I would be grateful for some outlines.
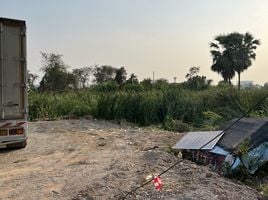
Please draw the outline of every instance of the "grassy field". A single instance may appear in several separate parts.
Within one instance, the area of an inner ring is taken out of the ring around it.
[[[216,86],[201,91],[189,90],[174,86],[163,88],[153,89],[138,91],[120,90],[100,91],[93,88],[81,90],[73,90],[62,92],[48,92],[44,93],[32,92],[29,93],[29,115],[31,120],[39,118],[60,118],[67,115],[83,116],[87,115],[91,115],[96,118],[111,120],[125,120],[139,125],[168,124],[172,121],[178,123],[187,124],[191,127],[210,129],[217,126],[223,122],[242,115],[245,112],[268,92],[268,89],[242,89],[239,96],[236,89]],[[249,116],[256,117],[264,117],[268,116],[268,102],[266,99],[262,104],[254,109]]]

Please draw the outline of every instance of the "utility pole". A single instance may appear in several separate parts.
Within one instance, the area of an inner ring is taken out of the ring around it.
[[[155,82],[155,73],[153,71],[153,85]]]

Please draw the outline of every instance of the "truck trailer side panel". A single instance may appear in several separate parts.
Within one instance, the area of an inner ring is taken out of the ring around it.
[[[28,125],[27,120],[27,90],[26,85],[27,79],[26,75],[27,71],[26,66],[26,28],[25,21],[4,18],[0,18],[0,148],[6,147],[11,148],[21,148],[26,146]]]
[[[0,104],[1,120],[20,119],[25,119],[26,117],[27,106],[26,97],[26,52],[25,33],[26,29],[24,21],[14,21],[7,19],[0,19],[0,41],[0,74],[1,72],[0,81]]]

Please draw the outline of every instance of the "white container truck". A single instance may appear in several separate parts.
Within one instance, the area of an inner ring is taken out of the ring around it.
[[[26,74],[27,76],[26,61],[26,25],[25,21],[4,18],[0,18],[0,148],[6,147],[9,148],[22,148],[26,146],[27,140],[27,114],[28,110],[27,97],[27,90],[26,85],[27,81]]]

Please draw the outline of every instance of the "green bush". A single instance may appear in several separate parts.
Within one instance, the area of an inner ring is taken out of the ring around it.
[[[169,117],[167,117],[164,122],[164,129],[171,131],[180,132],[188,132],[190,130],[190,126],[186,123],[185,123],[180,120],[176,120],[175,118],[175,120]]]
[[[102,93],[109,92],[114,92],[119,90],[119,86],[115,81],[111,80],[95,85],[92,86],[92,90],[96,91],[97,92],[104,92]]]
[[[204,120],[204,128],[207,130],[215,130],[213,129],[218,128],[217,125],[218,125],[222,122],[223,118],[221,116],[214,112],[210,111],[205,111],[207,112],[203,112]]]
[[[267,196],[268,198],[268,185],[267,183],[264,187],[263,185],[262,192],[266,198]]]

